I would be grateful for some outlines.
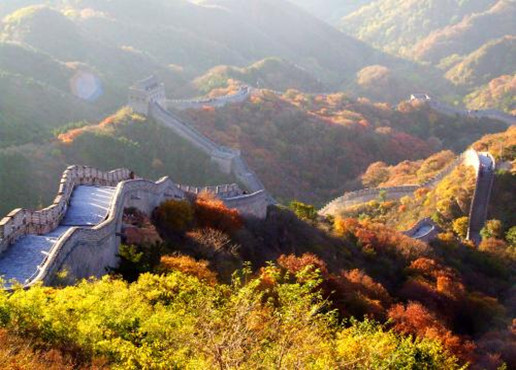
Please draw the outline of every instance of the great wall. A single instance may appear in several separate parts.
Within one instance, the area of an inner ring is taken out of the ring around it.
[[[435,99],[425,93],[415,93],[410,96],[410,101],[415,101],[427,105],[435,111],[448,116],[460,116],[481,119],[489,119],[498,120],[504,122],[508,125],[516,125],[516,117],[512,115],[494,109],[480,110],[470,110],[452,106]]]
[[[476,151],[472,149],[468,149],[432,178],[421,184],[390,187],[369,188],[347,193],[329,203],[319,211],[320,215],[326,217],[330,215],[334,216],[344,209],[379,198],[388,199],[399,199],[405,196],[412,196],[416,190],[423,188],[433,188],[445,177],[449,174],[461,163],[474,168],[476,177],[476,184],[472,202],[470,207],[467,239],[473,241],[478,244],[480,240],[480,231],[487,220],[487,210],[494,178],[494,173],[496,166],[495,160],[490,153]],[[437,228],[431,219],[426,218],[416,223],[411,229],[404,231],[404,234],[417,239],[428,241],[436,235]]]
[[[475,156],[474,151],[469,150],[457,157],[454,161],[449,164],[441,171],[432,178],[421,184],[417,184],[398,186],[393,187],[369,188],[362,189],[346,193],[342,196],[331,201],[319,211],[319,214],[323,216],[333,215],[340,209],[367,202],[372,200],[377,199],[381,196],[387,199],[398,199],[404,196],[411,195],[419,188],[432,188],[437,184],[462,162],[464,157],[472,155]]]
[[[262,219],[266,217],[268,206],[274,202],[255,173],[250,170],[239,151],[218,145],[204,136],[177,116],[162,106],[167,104],[163,85],[152,77],[138,83],[130,89],[129,104],[136,112],[150,116],[179,135],[210,156],[223,172],[231,174],[247,188],[243,191],[238,184],[203,187],[195,187],[177,184],[167,177],[155,182],[137,178],[128,168],[105,172],[86,166],[70,166],[63,174],[57,195],[52,205],[40,211],[16,209],[0,220],[0,272],[9,287],[15,280],[25,287],[29,287],[39,282],[50,284],[54,281],[58,272],[66,270],[69,281],[94,276],[100,276],[106,273],[106,268],[116,266],[118,249],[123,233],[122,217],[125,209],[133,207],[149,215],[164,200],[192,198],[203,192],[211,193],[222,200],[230,208],[239,210],[243,217]],[[195,100],[190,106],[210,104],[220,106],[247,98],[251,90],[245,88],[234,96],[205,100]],[[179,101],[169,101],[171,106]],[[188,102],[182,100],[183,107]]]
[[[59,271],[67,271],[69,281],[92,276],[100,276],[106,273],[106,267],[117,265],[117,254],[124,226],[122,220],[124,209],[133,207],[149,215],[164,200],[191,198],[203,192],[214,194],[230,208],[238,209],[244,217],[266,218],[268,205],[275,203],[256,174],[250,169],[239,151],[216,144],[202,134],[172,111],[206,106],[221,107],[227,104],[241,102],[248,98],[252,92],[252,88],[244,87],[233,95],[209,99],[179,100],[166,100],[164,85],[152,77],[133,85],[129,93],[129,104],[134,111],[153,118],[158,122],[172,130],[208,155],[224,173],[231,174],[247,189],[243,191],[237,184],[206,187],[202,188],[176,184],[167,177],[155,182],[137,178],[128,168],[105,172],[87,166],[70,166],[63,174],[57,195],[52,205],[40,211],[18,209],[13,211],[0,221],[0,272],[9,287],[12,278],[27,288],[37,283],[53,284]],[[478,241],[479,232],[485,221],[494,175],[494,159],[488,154],[467,150],[437,175],[423,184],[373,189],[364,189],[349,193],[331,202],[318,213],[324,216],[334,214],[338,208],[346,207],[383,196],[392,199],[412,194],[421,187],[433,187],[461,162],[476,167],[477,183],[471,208],[468,238]],[[430,220],[424,219],[405,234],[423,240],[436,232]],[[512,121],[502,114],[504,120]]]

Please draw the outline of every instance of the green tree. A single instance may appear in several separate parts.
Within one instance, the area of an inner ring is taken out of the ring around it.
[[[485,225],[483,229],[480,232],[481,237],[482,235],[482,239],[496,238],[499,239],[502,237],[503,233],[503,229],[502,222],[499,220],[494,219],[492,220],[488,220]]]
[[[298,218],[306,220],[315,220],[317,216],[317,212],[314,206],[300,202],[296,201],[292,201],[289,206],[290,209],[295,213]]]
[[[469,221],[469,217],[465,216],[455,219],[452,224],[452,228],[455,233],[463,239],[465,239],[467,235]]]
[[[506,239],[508,243],[512,246],[516,246],[516,226],[512,226],[507,232],[506,235]]]

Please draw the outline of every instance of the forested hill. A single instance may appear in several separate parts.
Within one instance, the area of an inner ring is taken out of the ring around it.
[[[516,2],[509,0],[482,0],[456,1],[441,0],[425,1],[386,0],[372,2],[341,19],[341,27],[343,31],[387,52],[410,59],[416,60],[425,65],[434,65],[441,71],[442,75],[456,86],[456,101],[460,101],[465,95],[472,94],[463,100],[472,108],[484,108],[489,106],[510,112],[515,109],[514,100],[509,97],[516,93],[516,87],[506,82],[516,75],[514,38],[516,34],[514,19],[516,15]]]
[[[286,1],[206,1],[195,3],[179,0],[151,0],[143,2],[136,0],[97,1],[91,0],[72,2],[61,0],[35,1],[12,0],[0,4],[0,88],[2,92],[0,99],[0,147],[31,142],[36,138],[49,138],[52,129],[72,121],[95,118],[100,119],[125,103],[127,88],[136,80],[155,73],[166,84],[169,97],[188,97],[199,93],[193,80],[219,64],[245,68],[268,58],[277,58],[287,63],[276,72],[284,73],[295,64],[302,73],[293,73],[289,85],[278,86],[312,90],[323,84],[333,90],[338,90],[354,79],[357,72],[367,66],[379,63],[399,71],[419,69],[416,65],[387,55],[339,31]],[[433,75],[433,82],[440,79]],[[249,68],[241,73],[250,73]]]
[[[361,39],[392,52],[410,56],[413,51],[412,46],[435,31],[445,27],[459,23],[463,18],[473,14],[486,11],[497,2],[503,2],[507,0],[476,0],[464,1],[436,0],[428,1],[406,0],[384,0],[375,1],[351,14],[343,18],[341,22],[341,27],[351,34],[356,35]],[[500,25],[492,25],[493,30]],[[474,39],[468,42],[475,42]]]
[[[350,189],[360,187],[358,177],[371,163],[381,160],[391,164],[408,159],[412,160],[419,159],[446,148],[460,152],[487,132],[497,132],[507,128],[503,122],[440,115],[426,106],[405,101],[395,107],[382,103],[375,103],[365,99],[354,99],[344,94],[312,95],[293,90],[280,95],[269,90],[261,90],[254,93],[249,101],[242,103],[214,109],[189,110],[181,113],[199,130],[216,142],[232,147],[241,149],[251,167],[256,171],[267,187],[278,199],[286,202],[295,199],[320,205]]]

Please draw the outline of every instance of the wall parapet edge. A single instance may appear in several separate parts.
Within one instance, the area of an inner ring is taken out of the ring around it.
[[[67,211],[71,195],[75,187],[79,185],[94,185],[115,186],[121,181],[128,179],[131,175],[131,171],[127,169],[119,169],[108,172],[101,171],[92,167],[86,166],[73,165],[68,167],[63,173],[60,182],[57,195],[51,205],[40,210],[16,209],[10,212],[7,216],[0,220],[0,253],[18,238],[28,234],[35,234],[39,235],[47,233],[53,230],[57,227]]]

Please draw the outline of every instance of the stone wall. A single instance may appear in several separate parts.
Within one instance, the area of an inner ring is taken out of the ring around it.
[[[193,195],[197,195],[203,193],[209,193],[214,195],[221,199],[235,197],[242,195],[244,193],[242,189],[236,184],[229,184],[214,186],[198,187],[186,185],[179,185],[178,183],[177,187],[182,191]]]
[[[224,200],[224,202],[228,208],[238,209],[243,216],[247,218],[251,217],[252,218],[264,219],[267,215],[267,209],[269,204],[271,203],[268,195],[266,191],[262,190],[248,195],[243,195],[236,197]]]
[[[330,202],[317,213],[323,216],[334,215],[341,209],[373,200],[379,198],[381,194],[384,194],[386,199],[398,199],[404,196],[411,196],[418,188],[431,188],[435,186],[467,157],[471,156],[467,151],[459,156],[436,175],[422,184],[379,188],[368,188],[346,193],[342,196]]]
[[[437,236],[440,231],[439,227],[429,218],[424,218],[417,222],[413,227],[407,230],[402,233],[408,236],[425,242],[429,242]],[[427,233],[419,236],[416,235],[419,229],[426,226],[430,228]]]
[[[52,204],[48,207],[44,209],[36,211],[24,209],[15,209],[0,221],[0,254],[12,243],[20,237],[29,234],[45,234],[55,229],[59,224],[66,212],[73,189],[78,185],[96,185],[115,186],[120,182],[130,177],[130,171],[127,169],[120,169],[109,172],[105,172],[86,166],[79,166],[75,165],[67,168],[64,172],[60,182],[58,193]]]
[[[516,124],[516,117],[501,111],[496,110],[492,109],[484,110],[471,110],[463,109],[451,106],[433,99],[428,99],[424,100],[420,100],[427,104],[431,108],[440,113],[451,116],[458,116],[474,118],[481,119],[489,119],[498,120],[504,122],[509,125],[513,125]]]
[[[164,106],[168,109],[184,110],[189,109],[200,109],[204,107],[210,107],[219,108],[229,104],[239,103],[247,100],[250,95],[252,90],[249,86],[243,86],[239,91],[233,94],[214,98],[200,98],[184,100],[167,100]]]
[[[479,153],[473,151],[476,155],[476,160],[471,153],[470,163],[475,167],[476,173],[476,184],[469,212],[469,221],[468,226],[467,239],[473,241],[478,244],[480,241],[480,231],[483,227],[487,219],[487,212],[491,193],[494,181],[494,172],[496,168],[496,162],[493,156],[486,152],[480,154],[486,156],[491,160],[492,165],[492,169],[482,169]],[[483,171],[483,175],[481,175],[481,171]]]
[[[156,182],[141,179],[121,181],[118,185],[106,220],[92,228],[74,227],[67,231],[58,241],[39,268],[37,273],[26,286],[30,286],[41,280],[44,284],[52,284],[58,271],[64,270],[68,271],[68,279],[73,280],[95,276],[99,277],[105,274],[107,267],[114,267],[118,262],[117,254],[122,230],[122,217],[125,208],[133,207],[149,215],[160,204],[164,201],[172,199],[184,199],[187,194],[197,194],[203,191],[207,191],[218,195],[229,208],[238,209],[244,217],[250,217],[265,218],[267,213],[267,194],[263,191],[248,195],[243,194],[236,184],[201,188],[178,185],[171,181],[167,176]]]
[[[251,170],[241,155],[240,151],[217,144],[205,136],[179,116],[168,110],[168,108],[181,109],[198,109],[205,106],[220,107],[232,103],[236,103],[246,100],[253,91],[249,86],[244,86],[237,93],[221,97],[208,99],[168,100],[165,102],[157,100],[147,99],[148,104],[143,111],[138,104],[145,101],[140,100],[136,100],[137,106],[134,106],[142,113],[151,116],[160,123],[171,129],[177,134],[208,155],[210,156],[212,162],[218,165],[219,169],[226,174],[232,174],[252,193],[266,189],[254,171]],[[130,105],[133,106],[133,96],[145,95],[146,87],[151,80],[152,85],[158,85],[157,81],[153,77],[139,82],[130,89]],[[274,203],[274,199],[268,194],[269,202]]]
[[[239,151],[216,144],[172,112],[166,110],[158,104],[152,104],[150,111],[151,116],[165,126],[171,129],[179,135],[210,156],[213,162],[215,162],[223,172],[232,174],[252,193],[264,190],[266,189],[255,172],[251,170],[241,155]],[[268,199],[272,203],[275,201],[269,195]]]

